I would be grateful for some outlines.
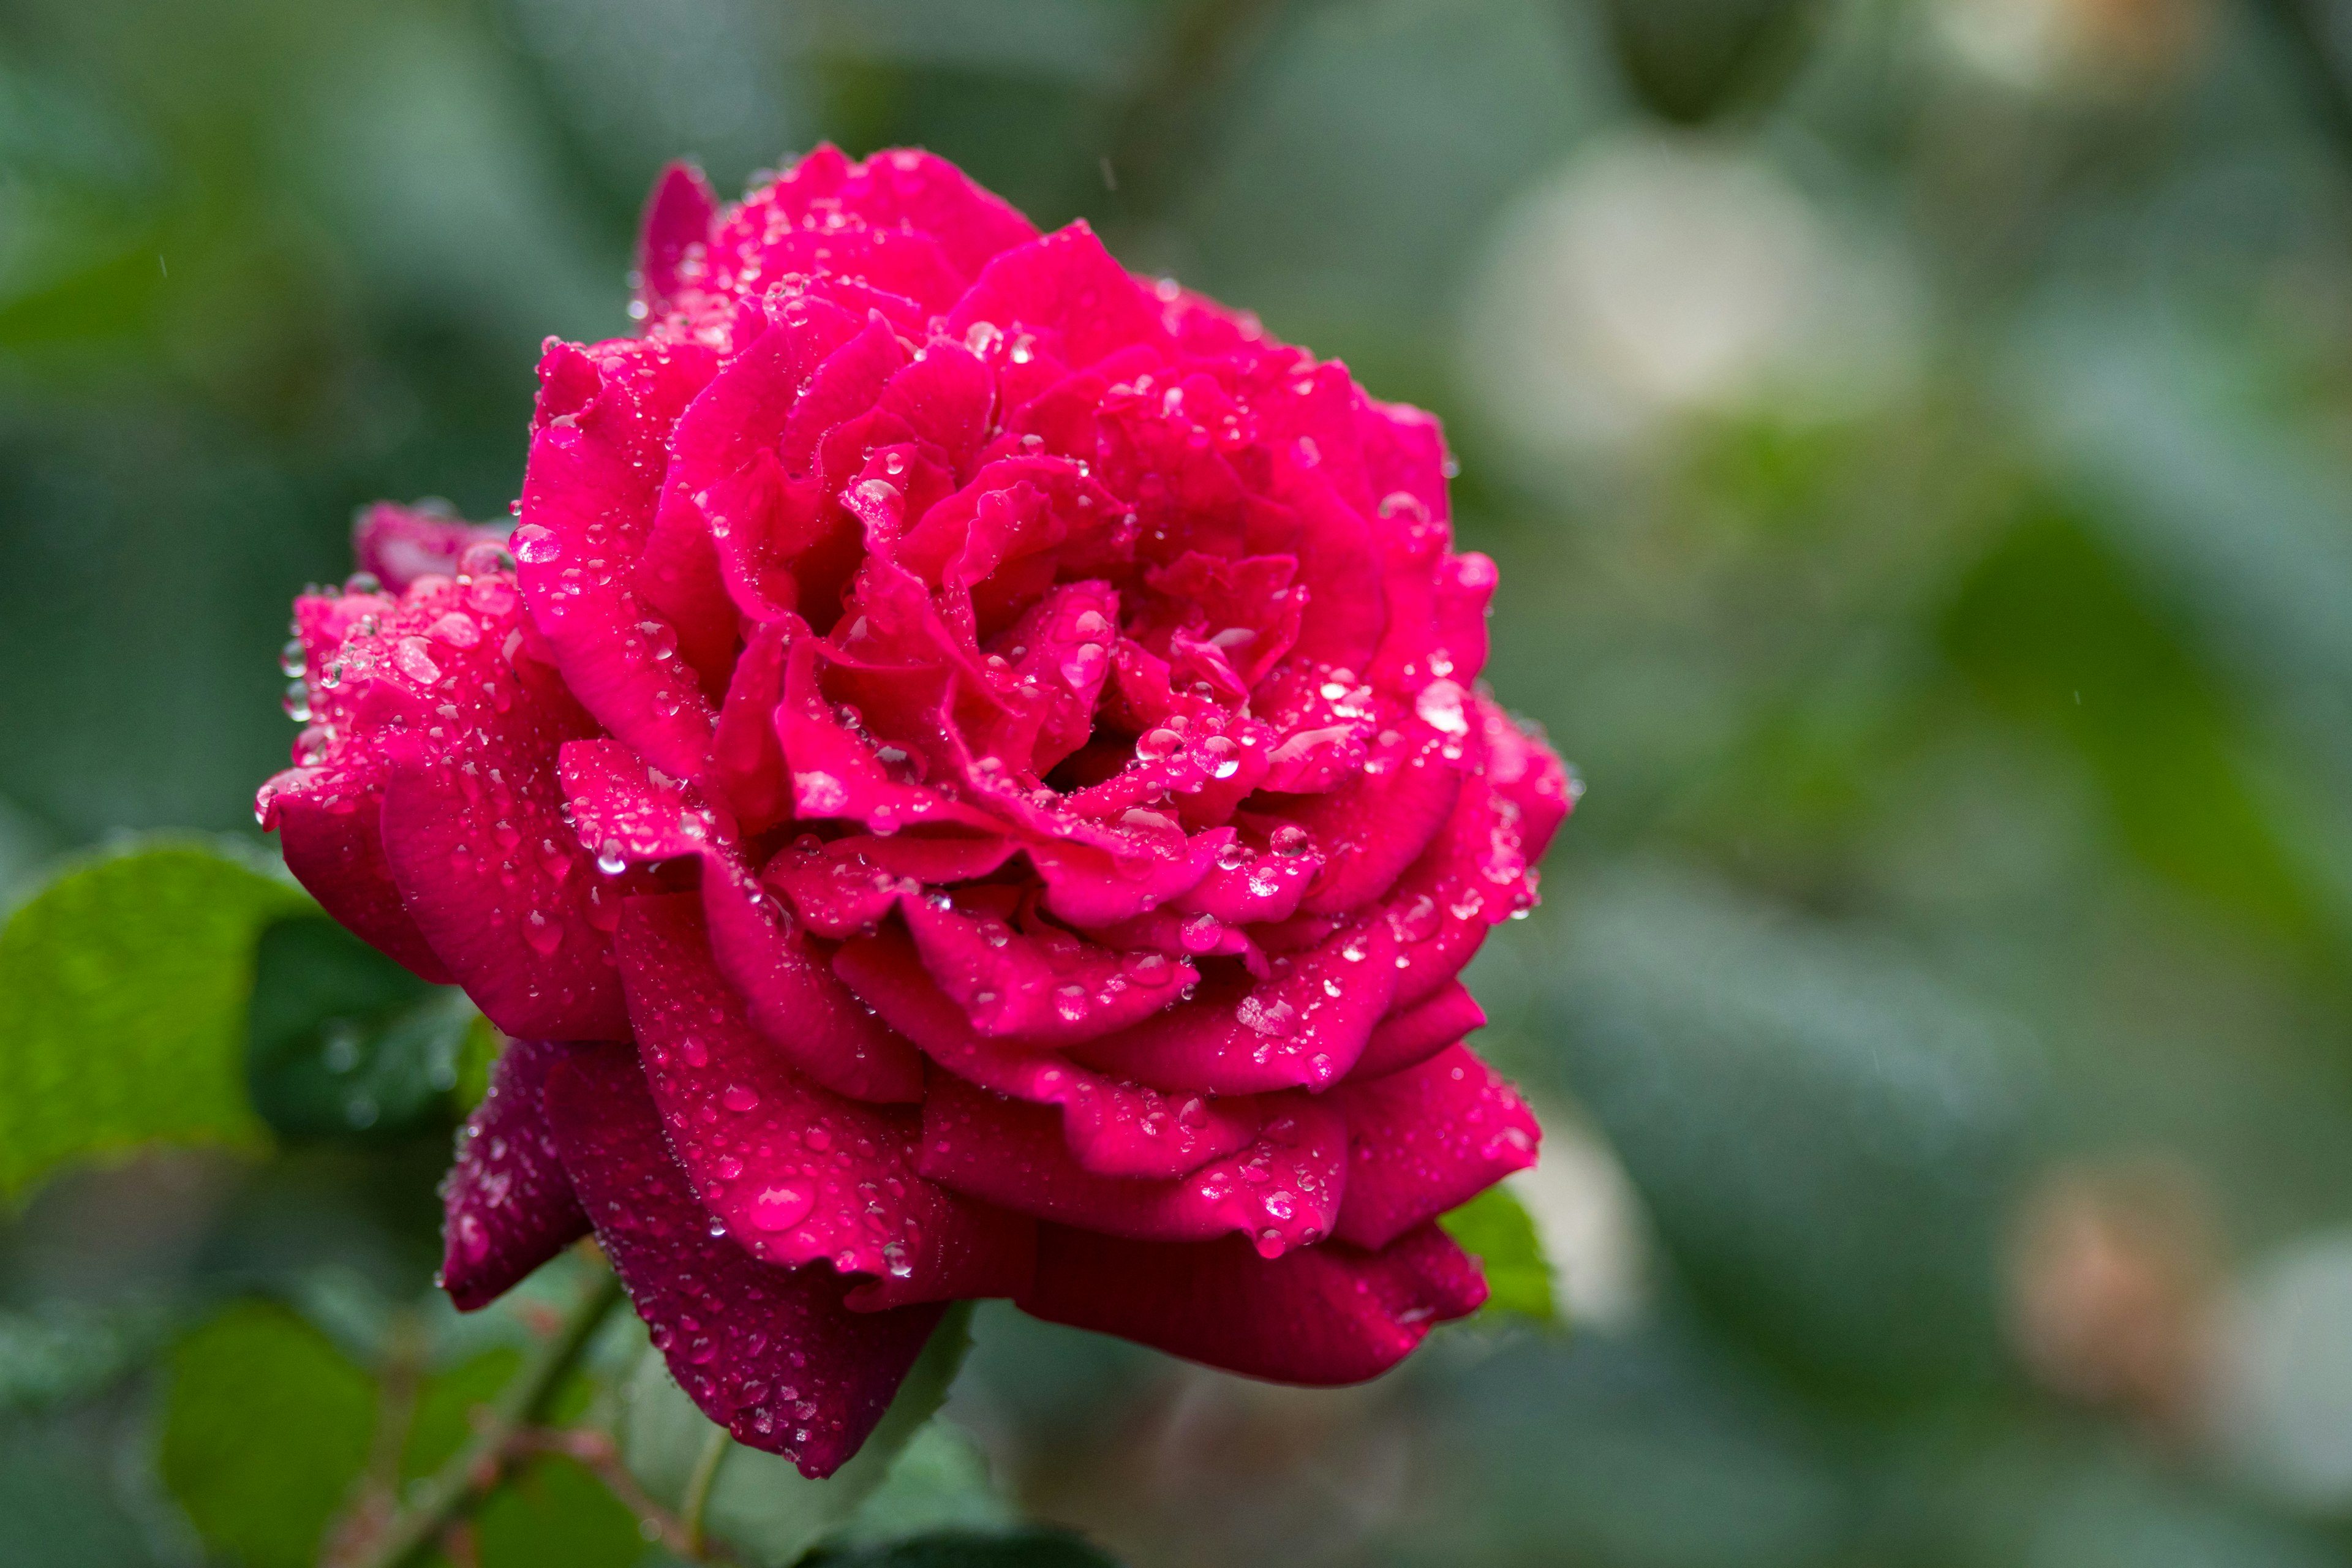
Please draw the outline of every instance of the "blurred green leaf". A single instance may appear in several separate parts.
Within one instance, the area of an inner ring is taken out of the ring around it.
[[[473,1516],[472,1525],[479,1568],[628,1568],[646,1552],[635,1516],[595,1475],[573,1459],[545,1455],[521,1467],[490,1493]]]
[[[944,1531],[887,1544],[844,1551],[823,1551],[803,1560],[807,1568],[1118,1568],[1118,1561],[1076,1535],[1052,1530],[1029,1530],[1009,1534],[991,1535],[961,1531]]]
[[[1459,1246],[1480,1259],[1490,1293],[1481,1313],[1508,1313],[1549,1324],[1558,1321],[1551,1270],[1532,1220],[1515,1194],[1500,1183],[1441,1217],[1439,1223]]]
[[[901,1450],[939,1408],[971,1344],[969,1303],[957,1303],[946,1315],[910,1370],[889,1409],[860,1451],[826,1480],[809,1480],[786,1458],[730,1443],[709,1488],[703,1518],[709,1536],[729,1544],[751,1563],[772,1568],[796,1562],[810,1547],[842,1526],[888,1475]],[[651,1496],[667,1507],[680,1504],[713,1433],[719,1431],[670,1377],[660,1355],[647,1348],[630,1381],[621,1436],[625,1461]]]
[[[457,988],[433,985],[417,978],[329,919],[308,917],[280,921],[262,931],[256,952],[254,992],[248,1016],[248,1068],[255,1106],[277,1131],[292,1137],[404,1133],[448,1112],[447,1094],[458,1085],[467,1042],[480,1016]]]
[[[159,1462],[163,1480],[213,1553],[255,1568],[308,1568],[319,1555],[322,1534],[366,1462],[375,1422],[376,1392],[371,1380],[293,1313],[274,1304],[248,1301],[232,1306],[183,1340],[173,1353]]]
[[[1998,1353],[1994,1270],[2002,1204],[2017,1171],[2040,1081],[2031,1041],[2013,1023],[1939,982],[1880,937],[1801,917],[1698,876],[1657,867],[1586,878],[1545,976],[1547,1031],[1561,1042],[1568,1080],[1633,1175],[1683,1279],[1724,1329],[1826,1388],[1896,1398],[1982,1376]]]
[[[843,1545],[868,1545],[940,1531],[989,1532],[1007,1531],[1021,1523],[1020,1511],[994,1489],[986,1457],[970,1436],[952,1423],[940,1417],[920,1426],[897,1457],[882,1484],[870,1494],[835,1537]]]
[[[417,1394],[402,1455],[401,1472],[404,1478],[428,1475],[455,1455],[473,1433],[470,1413],[478,1406],[492,1403],[523,1362],[520,1350],[502,1348],[485,1352],[427,1378]]]
[[[2232,710],[2142,584],[2099,534],[2062,510],[2042,508],[2017,521],[1968,575],[1944,619],[1943,637],[1948,655],[1983,695],[2012,716],[2056,725],[2081,747],[2105,789],[2120,838],[2142,863],[2184,889],[2283,936],[2311,942],[2325,929],[2315,901],[2248,779]]]
[[[243,1068],[243,1028],[257,931],[269,920],[310,907],[307,895],[201,840],[156,840],[74,866],[18,909],[0,933],[0,1198],[18,1196],[62,1163],[160,1142],[263,1145],[267,1132],[247,1101]]]
[[[1823,6],[1822,0],[1601,0],[1611,41],[1630,86],[1651,110],[1676,123],[1697,124],[1776,94],[1802,63]]]

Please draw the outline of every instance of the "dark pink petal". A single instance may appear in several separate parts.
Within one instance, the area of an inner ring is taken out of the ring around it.
[[[1092,1068],[1166,1089],[1219,1095],[1261,1092],[1296,1087],[1324,1088],[1351,1070],[1377,1023],[1391,1008],[1397,979],[1395,940],[1386,921],[1375,916],[1344,927],[1307,952],[1274,957],[1268,978],[1202,984],[1194,1000],[1153,1016],[1132,1028],[1075,1047],[1071,1054]]]
[[[381,500],[362,510],[353,521],[352,549],[359,570],[375,575],[386,588],[396,594],[426,574],[453,574],[463,554],[476,544],[504,545],[509,531],[506,527],[474,524],[446,514]]]
[[[1194,1244],[1142,1243],[1056,1226],[1041,1227],[1036,1285],[1018,1304],[1040,1319],[1125,1337],[1208,1365],[1269,1381],[1315,1385],[1339,1385],[1374,1378],[1414,1350],[1436,1322],[1468,1315],[1487,1294],[1476,1264],[1433,1225],[1407,1234],[1377,1253],[1331,1242],[1263,1259],[1240,1237]]]
[[[1275,465],[1289,518],[1281,519],[1282,508],[1265,508],[1253,521],[1247,546],[1252,553],[1286,553],[1299,560],[1299,577],[1308,590],[1293,657],[1361,673],[1381,645],[1387,621],[1379,562],[1365,520],[1334,491],[1328,479],[1294,454],[1277,449]]]
[[[1029,857],[1046,888],[1045,907],[1058,918],[1078,927],[1101,927],[1133,918],[1173,900],[1198,885],[1216,866],[1218,856],[1232,840],[1229,831],[1198,834],[1186,840],[1178,833],[1153,836],[1166,838],[1172,847],[1157,857],[1123,842],[1124,854],[1087,843],[1068,842],[1030,845]]]
[[[1188,1092],[1171,1094],[1091,1072],[1057,1053],[978,1035],[964,1012],[931,984],[910,940],[894,927],[886,927],[877,938],[845,943],[834,956],[834,971],[867,1005],[949,1072],[984,1089],[1062,1110],[1064,1138],[1081,1166],[1098,1174],[1145,1177],[1177,1176],[1254,1142],[1265,1115],[1258,1101],[1248,1096],[1212,1097]]]
[[[809,472],[823,437],[830,429],[875,406],[885,386],[908,361],[908,353],[887,322],[875,318],[839,347],[829,350],[814,374],[783,401],[790,409],[777,449],[787,474],[798,475]]]
[[[1352,1080],[1332,1090],[1327,1101],[1347,1117],[1351,1149],[1345,1199],[1336,1233],[1342,1241],[1373,1248],[1466,1201],[1512,1172],[1534,1165],[1541,1133],[1534,1117],[1514,1089],[1463,1046],[1455,1045],[1412,1068],[1381,1079]]]
[[[806,630],[794,616],[754,626],[734,668],[713,737],[711,783],[745,835],[760,835],[790,816],[789,784],[774,724],[775,710],[782,700],[785,657],[792,638]]]
[[[1442,526],[1449,518],[1446,471],[1449,459],[1437,418],[1410,405],[1382,403],[1368,397],[1361,400],[1356,415],[1369,490],[1379,498],[1375,509],[1391,516],[1402,510],[1402,498],[1410,498],[1430,521]]]
[[[975,184],[950,162],[920,150],[894,150],[875,154],[864,163],[842,191],[842,205],[880,226],[900,225],[936,239],[952,264],[968,279],[978,276],[992,257],[1034,239],[1037,231],[1010,205]]]
[[[1431,997],[1393,1012],[1378,1025],[1350,1075],[1350,1082],[1383,1077],[1418,1064],[1486,1024],[1486,1016],[1467,989],[1457,981],[1449,981]]]
[[[873,1276],[847,1299],[858,1310],[1013,1293],[1027,1279],[1034,1253],[1032,1228],[1006,1215],[952,1194],[915,1174],[914,1155],[921,1122],[914,1112],[861,1103],[833,1093],[796,1072],[750,1023],[710,955],[699,897],[677,895],[630,900],[616,938],[635,1035],[671,1147],[708,1208],[737,1243],[763,1261],[792,1266],[824,1259],[837,1272]]]
[[[936,338],[924,347],[922,357],[901,369],[885,390],[879,407],[902,418],[919,440],[929,443],[945,454],[954,473],[968,476],[976,455],[986,439],[994,404],[994,382],[981,361],[959,344]]]
[[[733,825],[680,782],[657,775],[619,742],[606,739],[567,742],[560,749],[558,772],[572,823],[581,843],[594,847],[603,861],[652,862],[695,854],[733,839]]]
[[[647,204],[641,227],[636,254],[638,300],[648,316],[659,317],[677,308],[681,292],[680,266],[691,253],[708,245],[718,204],[700,171],[687,163],[673,163],[664,167]]]
[[[1062,1047],[1126,1027],[1170,1005],[1177,989],[1198,981],[1191,963],[1153,953],[1126,954],[1092,943],[1042,921],[1026,931],[986,907],[961,907],[940,896],[902,898],[899,910],[934,984],[964,1009],[975,1028],[983,1035],[1017,1037],[1032,1045]]]
[[[719,969],[741,999],[749,1021],[791,1065],[828,1089],[859,1100],[909,1103],[921,1098],[923,1080],[922,1060],[913,1045],[887,1026],[841,983],[816,945],[770,903],[756,883],[729,876],[724,866],[706,863],[702,893],[710,944]]]
[[[1487,777],[1475,775],[1465,782],[1443,830],[1393,887],[1385,901],[1387,920],[1397,939],[1400,967],[1395,1001],[1399,1006],[1412,1005],[1436,993],[1462,969],[1496,923],[1532,907],[1536,899],[1533,875],[1521,847],[1518,808],[1491,787]]]
[[[1040,339],[1043,352],[1074,367],[1087,365],[1130,344],[1163,344],[1166,336],[1154,302],[1107,250],[1083,221],[994,256],[945,320],[950,336],[969,341],[975,328],[985,324],[1008,336],[1024,328]]]
[[[1248,1237],[1260,1255],[1274,1258],[1295,1247],[1310,1246],[1328,1235],[1341,1205],[1348,1129],[1335,1113],[1299,1096],[1266,1104],[1269,1116],[1254,1146],[1169,1180],[1098,1175],[1085,1169],[1067,1146],[1059,1118],[1051,1108],[1011,1100],[940,1073],[924,1100],[919,1163],[923,1174],[963,1193],[1038,1218],[1136,1239],[1197,1242],[1233,1233]]]
[[[708,754],[713,705],[701,688],[699,672],[676,657],[677,631],[635,591],[634,571],[654,521],[670,427],[712,373],[709,351],[650,339],[602,343],[590,352],[559,343],[542,360],[541,414],[524,478],[521,520],[512,538],[523,593],[573,695],[601,724],[654,765],[677,777],[698,776]]]
[[[334,919],[427,982],[448,984],[453,978],[403,905],[384,856],[381,829],[380,780],[365,784],[347,779],[325,785],[314,780],[317,770],[293,770],[274,778],[263,790],[264,830],[279,832],[287,868]]]
[[[520,1038],[510,1042],[491,1067],[488,1091],[458,1132],[455,1162],[440,1188],[445,1212],[445,1255],[438,1280],[460,1310],[475,1310],[497,1298],[590,1230],[546,1121],[541,1094],[550,1070],[570,1048],[557,1042]]]
[[[491,1021],[509,1035],[588,1039],[621,1039],[628,1034],[620,989],[611,961],[609,931],[623,888],[600,879],[562,818],[550,756],[531,772],[509,749],[491,753],[508,758],[503,797],[464,770],[488,771],[474,760],[434,754],[418,737],[403,736],[389,747],[394,763],[385,794],[382,823],[388,860],[408,911],[456,979]]]
[[[944,313],[961,293],[966,280],[936,240],[921,232],[868,225],[788,231],[766,246],[761,266],[769,275],[828,273],[856,279],[912,300],[929,314]]]
[[[1323,869],[1299,906],[1309,913],[1336,913],[1351,910],[1381,895],[1421,854],[1445,824],[1462,787],[1463,773],[1443,757],[1441,737],[1422,731],[1373,752],[1378,769],[1328,794],[1305,797],[1283,815],[1306,832],[1323,858]]]
[[[556,1065],[545,1095],[548,1118],[564,1164],[601,1244],[677,1384],[706,1415],[747,1446],[786,1456],[813,1479],[829,1475],[859,1449],[946,1309],[939,1303],[861,1313],[845,1304],[853,1281],[820,1266],[788,1269],[760,1262],[725,1237],[710,1237],[707,1215],[664,1142],[660,1122],[633,1047],[614,1045],[583,1049]]]
[[[1307,831],[1286,821],[1273,826],[1272,834],[1280,836],[1262,853],[1234,857],[1232,866],[1221,859],[1216,869],[1172,902],[1173,910],[1205,914],[1231,926],[1289,919],[1325,863],[1325,852]]]
[[[1519,853],[1529,868],[1541,859],[1555,832],[1572,809],[1576,796],[1559,757],[1537,735],[1528,735],[1488,697],[1479,696],[1475,711],[1486,745],[1486,773],[1492,791],[1517,807]]]

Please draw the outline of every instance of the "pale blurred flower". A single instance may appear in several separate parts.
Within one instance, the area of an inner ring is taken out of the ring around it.
[[[1535,455],[1553,456],[1643,438],[1671,416],[1769,401],[1790,412],[1833,412],[1884,395],[1913,358],[1917,310],[1911,275],[1890,251],[1840,230],[1765,160],[1705,139],[1645,137],[1597,143],[1519,200],[1507,216],[1468,302],[1465,379],[1494,419]]]
[[[2306,1507],[2342,1509],[2352,1502],[2352,1229],[2338,1229],[2303,1238],[2258,1264],[2239,1281],[2224,1320],[2214,1407],[2214,1434],[2232,1468],[2268,1492]]]
[[[2209,31],[2202,0],[1942,0],[1935,13],[1938,34],[1952,52],[1972,69],[2013,88],[2046,92],[2095,91],[2143,85],[2176,76]]]
[[[2212,1320],[2220,1279],[2213,1231],[2202,1191],[2190,1173],[2168,1161],[2148,1159],[2068,1167],[2046,1177],[2030,1194],[2014,1234],[2009,1275],[2010,1325],[2018,1352],[2039,1383],[2062,1396],[2116,1411],[2167,1437],[2185,1437],[2196,1424],[2206,1398],[2212,1356]]]
[[[1558,1306],[1572,1326],[1607,1331],[1626,1327],[1640,1318],[1649,1300],[1647,1226],[1636,1193],[1612,1150],[1574,1117],[1550,1107],[1538,1108],[1545,1135],[1538,1164],[1505,1180],[1531,1217],[1551,1268]]]

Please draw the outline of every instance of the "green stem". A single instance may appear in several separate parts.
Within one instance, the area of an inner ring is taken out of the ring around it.
[[[471,1439],[436,1472],[410,1488],[401,1507],[384,1525],[337,1563],[337,1568],[397,1568],[460,1516],[496,1481],[516,1434],[535,1417],[550,1394],[576,1361],[621,1295],[618,1279],[601,1265],[596,1281],[584,1289],[554,1333],[533,1349],[520,1370],[485,1411]]]
[[[728,1430],[714,1424],[689,1479],[679,1508],[688,1557],[700,1557],[704,1542],[703,1518],[709,1497],[720,1464],[732,1444]]]

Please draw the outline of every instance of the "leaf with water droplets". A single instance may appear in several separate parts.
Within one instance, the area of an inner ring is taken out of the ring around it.
[[[246,1089],[244,1026],[257,934],[269,921],[314,908],[301,891],[259,869],[231,847],[196,837],[144,841],[67,868],[16,911],[0,935],[0,1198],[19,1195],[61,1163],[162,1142],[258,1146],[268,1138]]]

